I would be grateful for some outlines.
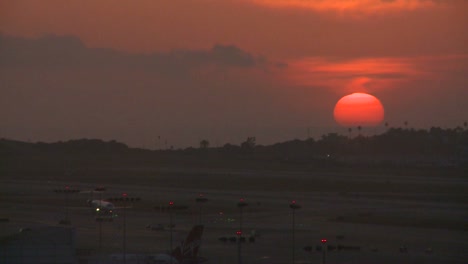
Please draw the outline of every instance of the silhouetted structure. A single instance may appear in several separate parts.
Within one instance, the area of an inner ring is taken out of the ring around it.
[[[75,229],[70,227],[50,226],[44,226],[33,228],[23,228],[16,234],[3,238],[0,242],[0,263],[7,263],[11,264],[20,263],[52,263],[74,264],[78,262],[75,254],[76,245],[75,241],[76,233]]]

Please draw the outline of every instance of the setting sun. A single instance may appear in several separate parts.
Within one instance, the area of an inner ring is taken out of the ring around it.
[[[354,94],[347,95],[341,98],[336,104],[334,110],[334,117],[337,123],[341,125],[346,127],[353,126],[375,126],[379,124],[383,121],[384,117],[384,110],[383,106],[380,101],[376,97],[369,94],[363,93],[352,93]]]

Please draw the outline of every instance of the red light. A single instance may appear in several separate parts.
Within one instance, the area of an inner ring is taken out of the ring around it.
[[[292,204],[296,204],[296,200],[294,200],[293,199]]]
[[[239,237],[240,235],[241,237],[242,231],[236,231],[236,233]]]
[[[240,198],[240,202],[244,202],[244,198]]]
[[[69,187],[70,186],[65,186],[65,190],[66,188],[68,191]]]
[[[174,203],[175,202],[171,201],[169,203],[170,206],[174,205]]]
[[[124,197],[127,197],[128,194],[126,193],[122,193],[123,198]]]
[[[327,241],[326,239],[321,239],[321,243],[325,244]]]

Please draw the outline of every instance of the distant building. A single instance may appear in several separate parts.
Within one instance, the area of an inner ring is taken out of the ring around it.
[[[10,264],[23,263],[51,264],[55,263],[68,264],[74,264],[78,263],[75,252],[76,230],[70,227],[50,226],[33,228],[23,228],[17,233],[6,237],[0,238],[0,263]]]

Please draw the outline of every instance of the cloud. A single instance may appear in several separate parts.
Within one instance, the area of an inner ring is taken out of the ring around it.
[[[48,35],[34,40],[8,36],[0,35],[0,67],[52,67],[62,68],[85,67],[101,67],[106,66],[119,67],[143,67],[143,68],[166,72],[171,71],[175,74],[179,71],[184,71],[190,68],[200,67],[206,65],[214,65],[220,67],[238,67],[243,68],[256,67],[265,62],[263,58],[253,56],[237,47],[232,45],[215,45],[209,50],[177,50],[167,53],[153,53],[148,55],[134,54],[127,54],[107,49],[88,49],[78,38],[70,36],[64,36]]]
[[[287,117],[291,111],[286,91],[271,81],[273,72],[270,67],[276,71],[287,68],[283,62],[271,63],[263,57],[257,56],[232,45],[215,45],[209,50],[178,50],[148,54],[132,54],[103,49],[91,49],[83,45],[79,39],[73,37],[49,36],[36,39],[29,39],[1,36],[0,47],[0,78],[2,89],[0,100],[0,119],[3,125],[0,137],[49,141],[85,137],[123,140],[133,146],[150,142],[158,134],[177,146],[196,145],[202,138],[215,137],[216,131],[224,131],[220,143],[237,143],[264,127],[288,126],[292,119]],[[265,142],[273,133],[259,138],[259,142]]]
[[[468,71],[468,55],[448,55],[442,56],[398,57],[392,57],[360,58],[341,60],[320,57],[304,58],[288,62],[289,68],[279,74],[281,81],[288,83],[293,86],[327,89],[340,96],[355,92],[386,93],[387,90],[396,91],[413,83],[414,87],[410,89],[417,93],[427,89],[419,84],[430,81],[441,85],[437,93],[449,89],[455,94],[463,92],[461,82],[467,82],[462,73]],[[445,87],[450,83],[454,83],[453,87]]]
[[[332,11],[346,13],[350,12],[367,13],[372,13],[386,11],[413,10],[429,8],[435,7],[437,5],[441,5],[449,3],[451,1],[425,0],[361,0],[357,1],[343,0],[247,0],[257,4],[275,8],[283,8],[287,7],[308,9],[316,11]]]
[[[283,78],[290,82],[300,86],[325,87],[334,91],[339,94],[357,92],[369,92],[388,87],[394,87],[395,82],[406,81],[423,76],[425,72],[418,68],[414,60],[407,58],[361,58],[342,60],[334,60],[331,58],[313,57],[288,62],[290,66],[288,70],[284,72]]]

